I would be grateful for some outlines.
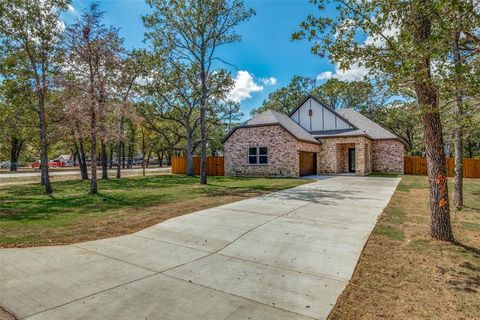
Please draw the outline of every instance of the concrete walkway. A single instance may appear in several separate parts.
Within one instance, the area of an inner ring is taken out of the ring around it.
[[[368,177],[337,177],[320,180],[307,185],[174,218],[131,235],[67,246],[0,250],[0,304],[20,318],[53,320],[58,319],[159,319],[163,320],[200,319],[255,319],[262,320],[325,319],[352,275],[362,249],[379,215],[388,202],[400,179]]]

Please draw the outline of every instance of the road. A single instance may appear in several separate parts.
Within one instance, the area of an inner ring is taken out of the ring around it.
[[[17,178],[34,177],[40,177],[41,173],[39,172],[18,172],[16,173],[4,173],[0,174],[0,179],[9,179],[19,177]],[[57,171],[51,170],[49,174],[52,176],[69,176],[74,175],[80,176],[79,169],[75,170],[67,170]],[[170,167],[160,168],[149,168],[145,170],[148,172],[166,172],[164,173],[170,172]],[[141,173],[143,169],[139,168],[132,169],[122,169],[122,173]],[[109,169],[109,173],[115,173],[116,169]],[[98,172],[101,174],[101,169],[99,168]]]

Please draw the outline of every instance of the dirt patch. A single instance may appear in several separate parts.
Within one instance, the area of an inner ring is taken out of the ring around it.
[[[464,228],[462,222],[478,223],[479,215],[471,209],[466,209],[459,212],[452,212],[452,221],[455,235],[462,245],[456,245],[432,240],[428,235],[429,228],[428,191],[425,177],[405,176],[382,215],[365,247],[350,283],[339,298],[335,307],[328,319],[406,319],[478,319],[480,307],[480,258],[478,232]],[[475,199],[472,191],[480,189],[480,180],[467,180],[465,191],[466,203],[478,208],[478,203],[470,203],[470,199]],[[385,230],[395,230],[395,232],[385,232]]]

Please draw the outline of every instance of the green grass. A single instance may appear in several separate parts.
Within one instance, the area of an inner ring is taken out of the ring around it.
[[[36,184],[12,186],[0,188],[0,227],[2,231],[0,238],[0,245],[7,246],[19,245],[24,246],[51,243],[64,243],[72,241],[66,239],[62,240],[61,234],[65,233],[71,238],[85,239],[79,233],[91,232],[94,225],[108,222],[110,233],[115,223],[121,223],[125,229],[125,219],[140,219],[142,212],[151,212],[153,207],[157,209],[147,217],[153,223],[159,221],[155,217],[160,212],[164,215],[168,214],[161,206],[168,206],[168,210],[182,214],[195,208],[196,204],[201,208],[296,186],[307,182],[300,179],[271,178],[219,177],[209,177],[208,185],[200,185],[197,177],[188,177],[181,175],[158,175],[152,176],[119,179],[99,180],[99,195],[89,195],[90,182],[77,180],[53,182],[53,188],[55,192],[52,196],[44,195],[42,186]],[[97,237],[105,237],[100,230]],[[137,225],[142,223],[135,221]]]

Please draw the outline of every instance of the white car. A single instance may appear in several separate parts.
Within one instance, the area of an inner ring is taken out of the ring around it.
[[[9,161],[2,161],[4,162],[0,162],[0,168],[10,168],[11,165]]]

